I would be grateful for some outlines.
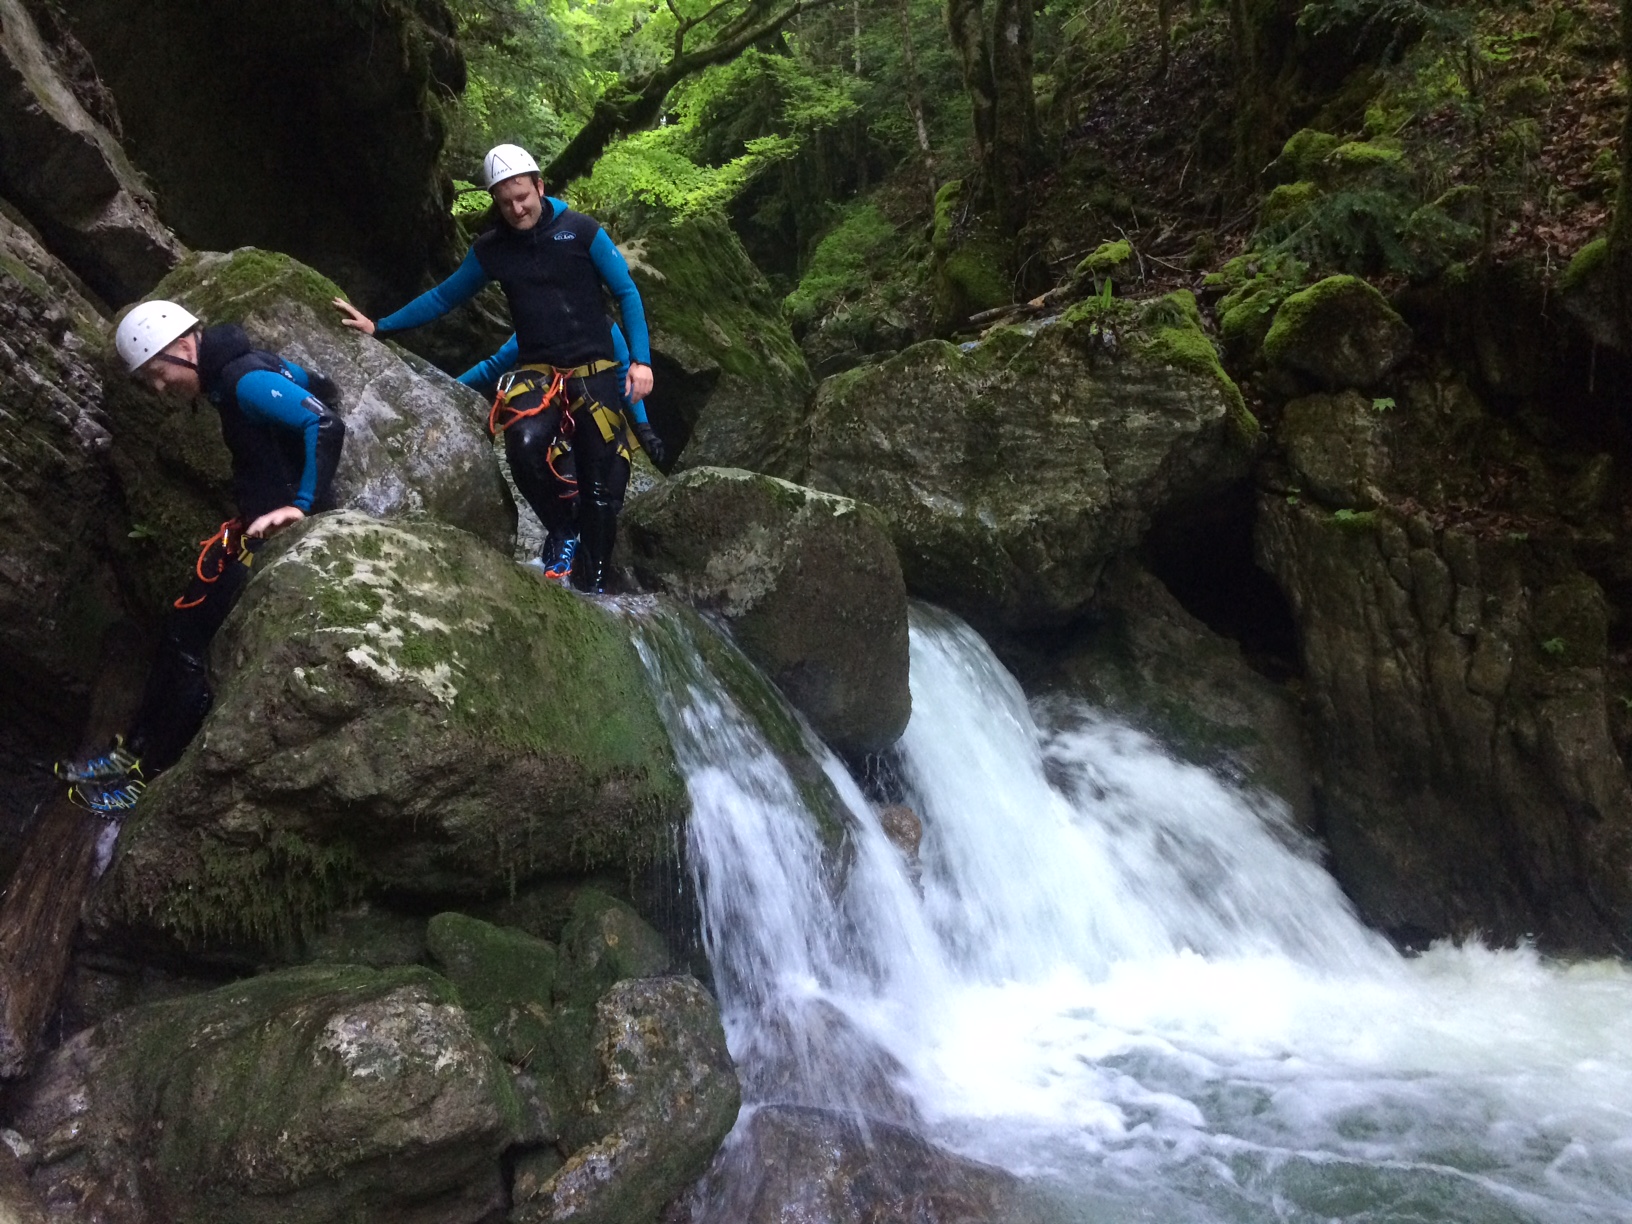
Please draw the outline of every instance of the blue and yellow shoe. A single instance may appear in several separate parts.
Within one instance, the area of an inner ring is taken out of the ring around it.
[[[115,744],[107,753],[87,758],[58,761],[53,768],[56,776],[70,784],[118,782],[133,776],[138,778],[142,776],[141,760],[126,748],[124,736],[115,736]]]
[[[544,573],[546,577],[554,581],[565,582],[570,578],[579,542],[577,536],[572,536],[556,542],[545,561]]]
[[[134,808],[145,788],[145,784],[138,780],[124,780],[112,783],[91,781],[78,783],[69,788],[69,798],[74,804],[99,815],[108,816],[120,815]]]

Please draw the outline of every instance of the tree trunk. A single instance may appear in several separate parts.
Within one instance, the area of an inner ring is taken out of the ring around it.
[[[997,207],[999,223],[1007,234],[1016,234],[1026,221],[1029,180],[1037,167],[1039,145],[1033,87],[1033,0],[994,0],[992,47],[993,71],[997,102],[992,163],[992,198]]]
[[[923,107],[922,92],[917,66],[910,17],[910,0],[900,0],[899,9],[903,34],[903,46],[907,108],[913,121],[922,158],[927,190],[927,203],[932,214],[938,185],[933,153]]]
[[[946,19],[951,42],[959,60],[966,89],[971,102],[976,161],[984,177],[988,176],[995,137],[997,99],[989,44],[985,27],[981,0],[947,0]]]
[[[1234,124],[1236,175],[1247,185],[1255,184],[1264,167],[1272,160],[1286,136],[1289,80],[1296,72],[1297,19],[1303,0],[1228,0],[1236,87]]]
[[[1618,313],[1619,335],[1623,350],[1632,351],[1632,0],[1621,0],[1622,68],[1628,94],[1620,145],[1620,178],[1614,215],[1610,233],[1609,266],[1610,282]]]

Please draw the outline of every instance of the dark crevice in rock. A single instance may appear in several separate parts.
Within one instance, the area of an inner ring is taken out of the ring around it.
[[[662,352],[654,350],[652,363],[654,380],[653,391],[645,402],[649,420],[667,449],[667,466],[672,467],[690,439],[700,415],[708,404],[722,373],[717,366],[690,373],[680,362]]]
[[[1140,550],[1141,560],[1188,612],[1218,634],[1239,643],[1247,661],[1261,673],[1277,682],[1298,675],[1301,669],[1296,626],[1290,606],[1274,580],[1255,564],[1253,546],[1256,499],[1251,483],[1244,480],[1205,500],[1178,505],[1157,517]]]

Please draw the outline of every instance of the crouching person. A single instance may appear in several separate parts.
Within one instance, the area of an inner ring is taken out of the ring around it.
[[[159,651],[133,722],[106,753],[56,766],[76,802],[97,812],[112,813],[134,806],[145,779],[175,763],[199,728],[211,704],[206,666],[209,643],[229,613],[248,578],[256,544],[313,512],[330,508],[331,488],[346,430],[335,410],[339,392],[331,380],[254,346],[242,328],[231,324],[204,328],[191,313],[171,302],[151,301],[135,306],[117,328],[116,349],[131,374],[156,392],[179,400],[205,395],[219,412],[222,435],[231,457],[233,499],[238,513],[204,543],[191,580],[169,613]]]

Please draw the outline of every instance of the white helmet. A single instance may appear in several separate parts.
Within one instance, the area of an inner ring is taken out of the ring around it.
[[[134,372],[156,355],[200,323],[196,317],[177,304],[160,299],[135,305],[120,323],[116,333],[116,349],[130,372]]]
[[[501,144],[489,151],[484,160],[485,187],[489,190],[503,180],[523,174],[539,174],[539,168],[535,160],[525,149],[513,144]]]

